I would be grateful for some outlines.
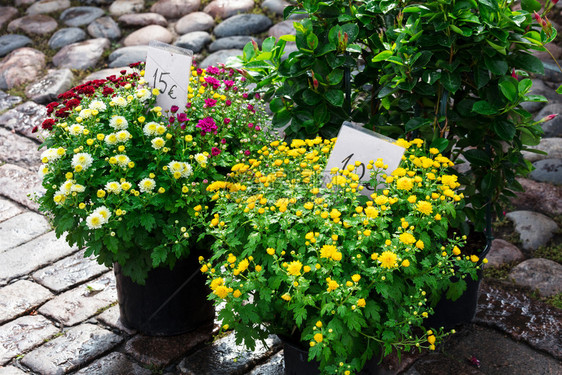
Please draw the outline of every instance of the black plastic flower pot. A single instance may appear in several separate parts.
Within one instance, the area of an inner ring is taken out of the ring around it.
[[[285,375],[320,375],[319,365],[319,361],[308,361],[308,350],[301,345],[281,337],[282,342],[283,342],[284,356]],[[366,362],[365,367],[357,374],[362,375],[380,375],[387,374],[375,358],[374,358]]]
[[[168,336],[177,335],[191,331],[203,326],[211,325],[215,315],[213,303],[207,300],[210,290],[205,284],[205,277],[199,270],[200,266],[196,255],[193,254],[187,258],[179,260],[171,271],[168,267],[162,267],[151,270],[148,274],[145,285],[140,285],[132,281],[129,277],[122,274],[120,265],[115,264],[114,268],[120,311],[121,322],[128,328],[136,330],[146,335],[157,336]]]
[[[466,289],[460,297],[454,301],[449,299],[443,294],[434,308],[434,313],[425,320],[425,327],[432,327],[437,328],[442,327],[446,330],[450,330],[460,325],[470,323],[474,319],[476,312],[478,300],[478,294],[479,288],[483,275],[482,269],[477,269],[477,279],[473,280],[469,275],[464,278],[467,285]],[[480,265],[483,259],[489,251],[491,244],[486,244],[484,250],[478,255],[480,258],[479,263]],[[454,281],[458,280],[454,277]]]

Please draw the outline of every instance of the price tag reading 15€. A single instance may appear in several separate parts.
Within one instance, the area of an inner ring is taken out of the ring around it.
[[[187,91],[191,69],[193,52],[192,51],[156,41],[151,41],[148,46],[144,78],[148,83],[150,87],[159,89],[160,94],[157,98],[157,105],[161,107],[164,111],[169,110],[174,104],[180,108],[179,112],[184,112],[187,102]]]
[[[370,172],[366,167],[370,160],[376,160],[381,157],[386,165],[388,164],[387,174],[389,174],[397,168],[405,151],[403,147],[393,144],[393,140],[381,135],[367,129],[354,127],[351,123],[344,122],[339,132],[336,142],[328,160],[324,175],[324,184],[328,183],[331,179],[330,170],[335,167],[340,169],[344,169],[350,164],[354,164],[357,160],[360,164],[356,168],[354,173],[358,174],[360,179],[364,184],[364,188],[361,193],[368,196],[373,193],[373,189],[367,184],[370,178]]]

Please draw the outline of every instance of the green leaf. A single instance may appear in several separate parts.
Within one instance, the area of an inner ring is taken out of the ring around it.
[[[437,138],[431,143],[430,147],[436,148],[440,151],[438,152],[444,152],[446,148],[447,148],[449,144],[449,140],[448,140],[445,138]]]
[[[287,35],[281,35],[283,36],[279,37],[279,40],[282,40],[288,42],[295,42],[296,38],[296,36],[291,34]]]
[[[406,132],[412,131],[421,127],[425,124],[427,123],[427,121],[420,117],[413,117],[415,118],[411,118],[405,125],[405,128]]]
[[[145,213],[140,215],[140,222],[143,227],[149,232],[150,232],[155,225],[156,223],[154,216],[148,213]]]
[[[318,38],[315,34],[311,33],[307,35],[307,42],[308,46],[311,50],[315,50],[317,48],[318,44]]]
[[[534,56],[529,54],[523,53],[518,53],[513,59],[513,63],[516,67],[533,73],[540,74],[544,74],[544,66],[541,60]]]
[[[498,111],[490,104],[486,101],[481,100],[483,101],[479,101],[475,102],[472,108],[472,111],[481,114],[485,115],[489,115],[496,114]]]
[[[521,94],[525,94],[529,91],[532,86],[532,80],[527,78],[525,78],[518,83],[518,89],[520,96]]]
[[[548,102],[548,99],[542,95],[527,95],[523,97],[523,101],[530,102]]]
[[[472,164],[479,166],[488,166],[490,163],[490,157],[485,151],[477,149],[471,149],[463,152],[463,154],[468,161]]]
[[[344,99],[344,94],[342,90],[329,90],[325,95],[326,100],[332,105],[337,107],[341,107],[343,105]]]
[[[441,76],[441,80],[440,80],[442,84],[449,92],[454,94],[460,87],[461,82],[461,78],[459,73],[455,72],[444,71]]]
[[[505,80],[499,83],[499,87],[504,96],[511,102],[514,102],[517,98],[517,88],[513,83],[508,80]]]
[[[516,129],[514,125],[509,121],[505,120],[501,120],[499,121],[495,121],[492,126],[493,129],[496,134],[503,140],[507,141],[512,140],[516,133]]]
[[[389,57],[393,55],[393,52],[389,50],[386,50],[379,53],[372,58],[372,62],[375,62],[386,61],[388,58]]]
[[[530,12],[539,11],[542,7],[541,3],[539,1],[535,0],[521,0],[521,6],[523,10]]]
[[[508,69],[508,65],[506,61],[498,55],[494,55],[493,57],[487,56],[489,55],[484,55],[484,61],[487,68],[493,73],[497,75],[505,75]]]
[[[486,40],[486,41],[492,48],[498,52],[503,55],[506,55],[506,51],[505,47],[499,45],[490,41],[491,40]]]
[[[556,89],[556,91],[558,94],[562,94],[562,85],[560,86]]]
[[[494,189],[497,187],[497,183],[493,174],[491,173],[487,173],[482,180],[480,186],[482,194],[489,196],[493,193]]]
[[[460,279],[460,280],[454,283],[450,284],[450,285],[446,293],[446,298],[451,300],[454,301],[458,299],[463,293],[466,289],[466,282],[462,279]]]
[[[303,101],[308,105],[313,106],[320,102],[322,98],[320,95],[309,89],[307,89],[303,92],[302,97],[303,95]]]
[[[521,140],[522,144],[530,146],[535,146],[539,144],[540,142],[541,137],[532,133],[529,129],[525,128],[520,128],[521,134]]]
[[[341,26],[342,34],[347,33],[348,35],[348,43],[352,43],[357,37],[359,33],[359,28],[357,24],[355,23],[346,23]]]
[[[339,83],[342,80],[343,76],[343,70],[341,69],[336,69],[334,70],[328,74],[326,78],[328,83],[331,85],[335,85]]]
[[[275,113],[280,111],[285,108],[285,106],[283,102],[283,99],[279,97],[277,97],[270,102],[269,107],[270,105],[270,110]]]
[[[273,37],[269,37],[265,39],[262,44],[262,51],[267,52],[271,52],[273,48],[275,45],[275,38]]]

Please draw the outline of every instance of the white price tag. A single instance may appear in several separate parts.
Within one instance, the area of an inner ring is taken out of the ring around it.
[[[169,110],[174,104],[180,108],[179,113],[184,112],[187,102],[188,86],[191,69],[193,51],[156,41],[151,41],[148,48],[144,79],[147,81],[150,87],[159,89],[160,94],[157,98],[157,105],[163,108],[163,110]]]
[[[370,172],[366,167],[371,159],[375,161],[379,158],[383,158],[384,163],[388,165],[387,174],[389,174],[397,168],[405,151],[403,147],[393,144],[394,140],[366,129],[353,127],[350,122],[344,122],[338,134],[336,143],[329,157],[325,171],[325,184],[331,180],[330,174],[330,170],[335,167],[343,169],[357,161],[361,163],[354,171],[364,183],[368,182],[370,178]],[[368,196],[374,191],[366,184],[361,193]]]

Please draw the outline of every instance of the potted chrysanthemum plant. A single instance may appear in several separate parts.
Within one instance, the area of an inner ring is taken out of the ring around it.
[[[205,233],[206,219],[211,203],[207,189],[209,182],[220,178],[233,164],[248,159],[265,139],[263,105],[259,97],[249,97],[240,86],[243,79],[236,70],[213,67],[202,69],[192,68],[186,108],[171,107],[170,111],[163,111],[155,103],[159,90],[148,87],[141,64],[135,72],[84,83],[59,96],[61,101],[47,105],[50,117],[43,122],[41,130],[44,134],[41,174],[46,192],[38,198],[41,210],[51,218],[58,236],[64,236],[70,244],[86,248],[86,256],[94,255],[100,263],[115,267],[121,310],[121,318],[124,324],[150,334],[168,334],[186,331],[214,317],[214,311],[206,299],[207,291],[203,278],[199,277],[197,257],[207,251],[210,245]],[[177,304],[191,305],[197,316],[187,315]],[[178,271],[170,275],[170,269]]]
[[[214,182],[206,188],[215,193],[216,204],[209,225],[215,238],[212,257],[201,260],[201,271],[207,275],[213,303],[225,305],[219,314],[225,328],[235,329],[237,340],[250,347],[274,332],[285,340],[285,369],[292,374],[316,373],[349,375],[363,370],[371,374],[378,360],[391,352],[419,348],[435,349],[436,342],[449,333],[438,327],[426,327],[426,320],[433,312],[429,300],[430,295],[440,294],[451,286],[453,274],[461,279],[476,273],[478,256],[460,256],[465,237],[449,232],[449,221],[462,206],[463,198],[456,191],[459,185],[455,177],[447,172],[452,163],[435,149],[427,150],[419,138],[409,143],[400,139],[399,144],[408,146],[400,167],[393,171],[387,170],[384,160],[374,157],[366,167],[371,173],[370,183],[375,191],[368,197],[360,193],[363,187],[353,163],[343,169],[333,168],[326,176],[324,170],[334,142],[318,138],[313,140],[293,140],[291,144],[275,141],[260,151],[259,157],[234,165],[229,180]],[[303,349],[311,363],[294,363],[291,353]]]

